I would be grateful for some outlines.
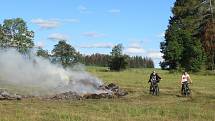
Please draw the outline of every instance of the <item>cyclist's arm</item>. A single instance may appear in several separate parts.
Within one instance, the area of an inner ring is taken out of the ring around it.
[[[182,84],[183,76],[181,76],[181,81],[180,79],[179,83]]]
[[[152,74],[150,74],[150,77],[148,83],[151,82]]]
[[[191,80],[190,76],[188,76],[190,83],[192,83],[192,78]]]
[[[156,75],[159,80],[163,80],[162,79],[157,73]]]

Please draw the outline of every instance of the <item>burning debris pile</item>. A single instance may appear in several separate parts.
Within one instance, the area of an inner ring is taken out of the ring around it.
[[[128,92],[124,91],[125,90],[118,88],[120,87],[112,83],[108,85],[107,86],[103,85],[99,87],[99,91],[101,91],[101,93],[87,94],[83,95],[83,98],[86,99],[96,99],[107,98],[111,98],[120,97],[124,96],[128,94]]]
[[[120,97],[124,96],[128,94],[128,92],[124,91],[125,90],[118,88],[120,87],[112,83],[106,86],[103,85],[99,87],[97,93],[91,93],[83,94],[79,94],[75,92],[70,91],[58,94],[55,95],[47,98],[47,99],[58,100],[72,100],[89,99],[94,99],[109,98],[113,98]]]
[[[0,49],[0,84],[15,85],[18,87],[16,92],[21,92],[25,91],[28,96],[24,95],[20,96],[21,95],[11,94],[4,90],[0,90],[0,99],[5,100],[29,98],[41,98],[57,100],[64,100],[90,99],[111,98],[124,96],[128,94],[127,92],[121,89],[116,85],[112,83],[108,85],[103,85],[103,81],[92,75],[86,71],[83,65],[79,64],[75,65],[71,68],[64,68],[59,64],[54,64],[50,62],[50,60],[36,56],[33,52],[26,55],[21,54],[15,49]],[[30,91],[26,90],[30,89]]]
[[[22,96],[20,95],[8,93],[9,92],[3,89],[0,89],[0,100],[21,100]]]
[[[78,93],[71,91],[61,93],[51,96],[45,96],[41,99],[54,100],[75,100],[92,99],[100,99],[104,98],[108,99],[113,98],[118,98],[124,96],[128,94],[129,93],[122,89],[120,89],[116,84],[110,83],[112,84],[104,85],[100,86],[98,89],[97,93],[96,93],[78,94]],[[24,99],[31,98],[35,98],[38,96],[24,96],[10,93],[4,89],[0,89],[0,100],[20,100],[26,98]],[[42,97],[37,97],[40,98]]]
[[[124,96],[128,94],[129,93],[124,90],[119,88],[120,87],[112,83],[104,87],[107,89],[113,92],[115,96],[119,97]]]
[[[54,95],[55,96],[45,97],[45,99],[52,100],[80,100],[82,97],[76,93],[71,91],[67,92],[66,92]]]

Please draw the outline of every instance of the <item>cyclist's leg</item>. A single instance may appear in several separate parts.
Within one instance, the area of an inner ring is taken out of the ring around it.
[[[151,89],[153,89],[152,85],[152,81],[150,84],[150,87],[149,92],[150,94],[153,90]]]
[[[181,93],[183,96],[184,90],[184,84],[182,82],[181,89]]]
[[[153,84],[153,95],[157,95],[157,83],[155,81]]]
[[[151,82],[151,94],[154,95],[154,84],[155,83]]]
[[[159,85],[157,83],[157,95],[159,95]]]
[[[185,82],[184,86],[185,86],[184,90],[185,88],[185,95],[188,96],[189,95],[189,91],[188,82]]]

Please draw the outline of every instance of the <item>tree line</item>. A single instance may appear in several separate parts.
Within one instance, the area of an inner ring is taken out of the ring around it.
[[[89,55],[84,55],[78,52],[72,45],[68,44],[66,40],[61,40],[56,45],[55,44],[53,49],[50,53],[48,50],[44,50],[42,47],[38,47],[36,51],[37,56],[40,56],[48,59],[53,63],[58,63],[62,65],[62,66],[66,68],[67,67],[72,66],[77,63],[82,63],[86,65],[97,66],[102,66],[109,67],[111,71],[112,70],[119,71],[128,68],[128,67],[133,68],[154,68],[154,64],[151,58],[144,57],[138,56],[131,57],[127,55],[123,54],[123,48],[122,44],[119,44],[113,47],[111,53],[110,51],[110,55],[106,54],[98,54],[100,53]],[[27,54],[31,51],[34,46],[34,42],[33,40],[34,36],[34,32],[30,30],[28,30],[26,23],[23,19],[19,18],[14,18],[16,19],[7,19],[3,21],[3,24],[0,24],[0,47],[3,48],[16,48],[17,50],[23,54]]]
[[[65,67],[72,65],[76,63],[81,63],[85,65],[92,66],[110,67],[110,70],[114,70],[119,71],[128,68],[154,68],[154,63],[152,59],[150,58],[139,56],[129,56],[122,53],[123,48],[122,44],[117,44],[119,45],[114,46],[110,54],[111,55],[106,54],[102,54],[98,53],[90,55],[85,55],[81,54],[74,49],[76,48],[74,48],[65,41],[59,41],[58,44],[55,45],[51,55],[48,52],[48,51],[41,48],[40,47],[37,51],[37,55],[45,58],[49,58],[50,59],[52,63],[59,63],[59,62]]]
[[[215,31],[214,12],[215,0],[176,0],[172,9],[173,16],[170,17],[168,28],[165,33],[165,40],[160,43],[160,47],[162,54],[163,52],[163,57],[164,61],[160,63],[162,69],[178,70],[183,69],[181,70],[194,71],[200,71],[201,69],[205,69],[214,70],[215,66]]]
[[[80,59],[80,62],[86,65],[93,66],[95,66],[108,67],[108,63],[110,60],[111,56],[107,54],[103,54],[97,53],[96,54],[88,55],[82,55]],[[126,65],[130,68],[154,68],[154,64],[152,59],[147,57],[137,56],[129,56],[127,57],[128,65]]]

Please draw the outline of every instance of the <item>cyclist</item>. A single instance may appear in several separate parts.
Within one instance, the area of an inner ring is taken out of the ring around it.
[[[192,82],[192,80],[189,75],[185,70],[182,74],[181,81],[180,80],[181,86],[181,93],[183,93],[183,88],[185,84],[186,86],[189,82],[187,81],[189,80],[191,84]],[[188,89],[189,91],[189,88]]]
[[[150,89],[150,94],[153,90],[153,84],[155,84],[159,83],[160,79],[161,81],[162,79],[154,70],[150,75],[150,77],[148,83],[151,82]]]

